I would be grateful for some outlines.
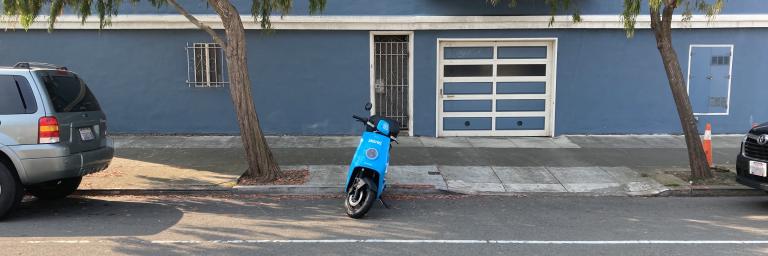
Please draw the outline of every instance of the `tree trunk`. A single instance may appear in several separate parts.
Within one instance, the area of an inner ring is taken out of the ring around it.
[[[252,92],[252,86],[248,71],[245,32],[239,13],[229,0],[209,0],[209,2],[219,15],[225,28],[226,40],[225,52],[230,86],[230,93],[234,106],[237,118],[248,167],[243,176],[256,179],[260,181],[270,181],[276,178],[280,169],[273,155],[263,134],[255,108]]]
[[[651,10],[651,26],[655,36],[658,50],[659,50],[669,82],[669,84],[679,117],[684,135],[688,151],[688,157],[693,179],[700,179],[711,178],[713,175],[709,167],[699,134],[697,125],[686,88],[684,84],[684,80],[677,54],[672,45],[671,26],[671,21],[675,6],[674,0],[668,1],[664,7],[663,14],[656,10]]]

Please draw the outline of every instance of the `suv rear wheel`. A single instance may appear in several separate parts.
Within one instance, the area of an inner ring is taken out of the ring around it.
[[[83,177],[76,177],[74,178],[70,178],[59,180],[47,182],[31,186],[27,189],[29,193],[40,199],[48,200],[52,200],[64,198],[76,191],[80,184]]]
[[[0,219],[3,219],[19,205],[24,195],[24,190],[22,186],[19,182],[13,175],[10,169],[1,162],[0,163]]]

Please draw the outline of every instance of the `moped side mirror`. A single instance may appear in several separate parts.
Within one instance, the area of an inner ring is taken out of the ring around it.
[[[366,111],[370,111],[372,109],[372,105],[369,101],[367,104],[366,102],[365,109]]]

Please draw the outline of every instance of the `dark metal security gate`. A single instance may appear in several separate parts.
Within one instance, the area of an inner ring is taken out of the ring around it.
[[[373,93],[375,110],[375,114],[389,117],[397,120],[400,124],[401,130],[409,130],[409,77],[410,68],[409,35],[374,35],[373,40],[373,73],[374,77],[373,82]]]

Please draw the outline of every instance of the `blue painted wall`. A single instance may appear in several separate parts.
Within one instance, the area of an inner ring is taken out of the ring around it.
[[[208,42],[208,36],[196,30],[173,31],[92,31],[60,30],[51,34],[41,31],[3,33],[0,39],[0,65],[26,60],[50,62],[68,66],[85,77],[109,115],[111,132],[134,133],[237,133],[237,128],[227,88],[187,88],[186,83],[186,60],[184,47],[187,42]],[[634,39],[626,39],[622,30],[464,30],[460,31],[415,31],[414,71],[414,129],[416,135],[435,136],[436,54],[436,38],[506,38],[559,37],[557,83],[556,134],[680,133],[679,124],[660,59],[649,31],[641,30]],[[369,99],[369,31],[280,31],[268,36],[256,31],[248,31],[249,58],[256,103],[264,129],[270,134],[356,134],[360,128],[349,116],[354,113],[363,114],[362,105]],[[742,133],[753,122],[768,121],[768,109],[760,105],[768,95],[763,75],[768,71],[768,50],[765,45],[768,29],[699,29],[675,31],[674,41],[684,72],[687,68],[688,44],[735,44],[730,116],[702,117],[713,124],[717,133]]]
[[[435,126],[436,42],[438,38],[558,38],[557,96],[556,101],[556,134],[627,134],[681,133],[679,122],[661,60],[650,31],[640,30],[633,39],[627,39],[622,30],[490,30],[486,31],[417,31],[415,37],[415,84],[415,105],[416,135],[435,135]],[[768,68],[768,49],[764,47],[768,29],[697,29],[693,30],[675,30],[673,39],[679,56],[683,72],[687,73],[689,44],[734,44],[733,71],[730,116],[705,116],[700,119],[701,127],[706,122],[712,122],[715,133],[744,133],[752,123],[768,121],[768,108],[761,105],[768,92],[764,75]]]
[[[502,0],[502,3],[494,7],[485,0],[331,0],[327,2],[323,15],[476,15],[480,16],[495,15],[550,15],[550,10],[543,0],[518,0],[518,5],[511,9],[507,7],[508,0]],[[617,15],[621,12],[623,1],[617,0],[573,0],[573,7],[569,10],[561,10],[559,14],[570,14],[577,8],[584,14],[602,14]],[[738,0],[734,1],[728,1],[722,13],[727,14],[741,14],[768,13],[768,4],[763,0]],[[134,6],[126,1],[121,9],[121,14],[177,14],[176,9],[166,6],[159,9],[152,6],[143,1]],[[195,0],[178,0],[191,13],[202,14],[214,13],[207,5],[205,1]],[[298,15],[308,15],[308,0],[293,0],[294,7],[291,13]],[[234,0],[233,2],[240,11],[245,14],[249,13],[252,1],[242,0]],[[647,13],[647,4],[643,4],[643,13]],[[71,13],[71,9],[66,11]]]
[[[187,69],[184,46],[189,42],[209,42],[208,35],[198,31],[102,31],[61,31],[50,34],[40,31],[4,33],[0,39],[0,65],[10,65],[19,61],[39,61],[64,65],[83,76],[98,98],[109,119],[110,131],[125,133],[238,133],[236,120],[227,88],[188,88],[185,82]],[[333,32],[288,32],[266,37],[260,32],[248,33],[250,73],[254,83],[254,95],[257,109],[265,131],[271,134],[352,134],[361,128],[352,121],[351,114],[363,114],[363,105],[369,99],[368,32],[354,31]]]

